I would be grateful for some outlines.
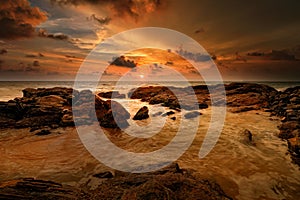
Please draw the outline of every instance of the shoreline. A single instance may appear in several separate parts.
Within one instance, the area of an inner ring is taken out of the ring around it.
[[[10,127],[0,129],[0,133],[6,129],[19,130],[26,128],[31,130],[31,134],[35,135],[40,138],[47,137],[55,133],[55,130],[66,127],[66,128],[74,126],[70,101],[74,98],[72,89],[61,88],[51,89],[26,89],[23,98],[5,103],[0,102],[0,109],[5,108],[6,115],[0,117],[2,126],[5,120],[11,123]],[[299,101],[296,97],[300,94],[300,88],[295,88],[289,89],[283,92],[279,92],[270,87],[256,84],[233,83],[226,86],[227,98],[228,98],[227,105],[229,111],[239,116],[239,113],[256,112],[270,113],[270,116],[276,116],[281,118],[282,124],[279,128],[281,138],[288,141],[292,157],[297,164],[298,155],[297,152],[297,143],[291,143],[300,136],[294,136],[299,130],[299,114],[298,110]],[[182,108],[178,106],[176,100],[167,90],[162,91],[161,87],[153,88],[145,87],[134,91],[131,95],[132,99],[141,99],[142,101],[151,105],[157,105],[161,104],[176,113],[180,113]],[[96,108],[99,112],[97,115],[98,123],[107,129],[115,129],[117,124],[109,113],[109,108],[105,107],[112,101],[108,100],[110,95],[118,95],[118,93],[108,93],[107,92],[97,94],[96,98]],[[199,112],[202,113],[201,109],[205,109],[210,107],[209,101],[210,101],[207,90],[203,85],[193,88],[196,92],[198,100]],[[83,91],[77,93],[78,110],[90,108],[90,102],[92,93],[87,91]],[[122,113],[117,119],[124,123],[136,113],[130,113],[129,117],[127,112],[121,106],[118,113]],[[81,121],[82,125],[88,125],[95,123],[87,118]],[[15,118],[19,113],[23,114],[23,118]],[[296,119],[292,108],[290,108],[295,105]],[[27,109],[25,113],[20,111],[20,109]],[[18,102],[22,104],[21,108],[17,106]],[[171,120],[172,115],[166,117]],[[31,123],[35,121],[34,127]],[[184,93],[184,89],[179,91]],[[124,96],[119,96],[121,100]],[[45,120],[51,116],[50,120]],[[177,120],[175,117],[174,124]],[[101,99],[104,95],[105,99]],[[279,106],[280,103],[284,105]],[[192,110],[187,112],[194,112]]]

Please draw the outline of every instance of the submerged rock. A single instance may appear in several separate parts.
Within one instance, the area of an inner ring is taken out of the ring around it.
[[[185,118],[188,119],[195,118],[203,114],[201,114],[201,113],[197,111],[192,111],[194,112],[189,112],[184,115]]]
[[[242,143],[249,145],[249,144],[254,145],[255,145],[253,138],[253,135],[251,131],[247,129],[246,129],[240,133],[240,135],[241,139],[240,139]]]
[[[141,120],[149,118],[149,110],[147,106],[142,106],[144,107],[140,108],[133,118],[133,120]]]

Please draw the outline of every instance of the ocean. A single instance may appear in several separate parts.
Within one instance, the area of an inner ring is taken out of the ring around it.
[[[7,101],[15,98],[16,97],[22,97],[22,90],[26,88],[40,88],[63,87],[74,87],[74,81],[0,81],[0,101]],[[118,82],[118,91],[123,94],[127,93],[130,89],[135,88],[139,86],[156,85],[161,85],[170,86],[183,87],[188,86],[186,82],[172,82]],[[86,81],[84,82],[80,82],[79,90],[90,89],[95,88],[96,92],[99,91],[108,91],[115,90],[116,81],[106,81],[97,83]],[[280,91],[282,91],[290,87],[300,86],[300,81],[283,82],[259,81],[254,82],[252,80],[251,83],[255,83],[264,84],[268,85]],[[190,85],[196,85],[205,84],[205,82],[201,81],[197,82],[193,81],[195,82],[190,82]],[[219,82],[210,82],[206,83],[211,85],[215,84],[219,84]],[[232,82],[230,81],[226,81],[225,84]]]

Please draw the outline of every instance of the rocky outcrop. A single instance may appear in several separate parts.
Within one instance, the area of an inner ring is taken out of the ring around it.
[[[300,154],[299,149],[300,127],[300,86],[296,86],[298,87],[289,88],[284,91],[278,92],[270,106],[270,110],[272,114],[278,116],[282,118],[282,123],[279,127],[280,132],[279,137],[285,140],[287,140],[289,149],[291,153],[293,161],[300,166]]]
[[[189,171],[180,169],[176,163],[171,166],[156,172],[140,174],[127,174],[121,173],[122,175],[107,180],[96,189],[88,193],[80,196],[85,199],[129,199],[133,200],[156,199],[184,200],[205,199],[232,199],[226,195],[218,184],[210,180],[201,179]]]
[[[102,92],[98,93],[98,96],[101,97],[109,99],[114,98],[118,99],[122,99],[126,97],[126,96],[125,94],[121,94],[117,91],[111,91],[107,92]]]
[[[243,112],[253,110],[267,109],[270,105],[274,99],[278,92],[278,91],[271,87],[266,85],[261,84],[249,83],[231,83],[227,85],[225,85],[227,106],[231,107],[233,112]]]
[[[25,178],[22,179],[7,181],[0,183],[0,199],[5,199],[9,200],[18,199],[59,199],[63,200],[70,199],[77,199],[81,194],[80,190],[70,186],[66,186],[55,182],[42,180],[38,180],[33,178]]]
[[[171,109],[177,110],[179,111],[180,109],[191,110],[203,109],[207,108],[209,103],[210,103],[209,94],[207,87],[197,87],[193,88],[189,87],[183,88],[170,87],[160,86],[151,86],[147,87],[140,87],[132,90],[128,93],[128,97],[132,99],[141,99],[141,101],[147,102],[150,104],[160,104]],[[192,101],[194,94],[197,95],[197,101]],[[195,91],[196,92],[193,94],[191,91]],[[173,93],[175,91],[176,95]]]
[[[227,196],[218,184],[211,180],[202,179],[195,175],[191,172],[186,170],[180,169],[176,163],[171,166],[155,172],[141,174],[119,173],[115,172],[115,176],[110,172],[99,173],[94,176],[103,180],[103,182],[96,189],[90,190],[87,188],[83,189],[57,183],[50,181],[40,180],[29,178],[7,181],[0,183],[0,199],[96,199],[109,199],[113,200],[120,199],[141,200],[148,199],[166,199],[175,200],[214,199],[227,200],[232,198]]]
[[[133,120],[141,120],[149,118],[149,110],[147,106],[142,106],[144,107],[140,108],[133,118]]]
[[[0,128],[32,128],[45,127],[74,126],[74,120],[77,125],[85,125],[90,124],[98,120],[101,126],[111,128],[116,128],[122,126],[128,126],[127,119],[129,119],[130,115],[123,107],[122,105],[117,102],[109,100],[106,101],[95,95],[89,90],[77,91],[70,88],[64,88],[57,87],[53,88],[40,88],[36,89],[28,88],[23,90],[23,97],[14,99],[7,102],[0,102]],[[72,108],[72,100],[74,105]]]

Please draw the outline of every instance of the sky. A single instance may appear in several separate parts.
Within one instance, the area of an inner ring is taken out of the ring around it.
[[[263,0],[241,1],[229,0],[225,1],[207,0],[77,0],[5,0],[0,3],[0,80],[74,80],[80,67],[86,62],[91,62],[94,66],[93,70],[97,70],[98,62],[85,59],[95,50],[108,56],[114,43],[128,47],[132,44],[131,40],[143,44],[152,42],[146,38],[128,34],[118,40],[110,40],[110,38],[135,28],[152,27],[158,27],[170,29],[181,33],[194,40],[203,47],[200,54],[211,57],[210,64],[215,64],[224,80],[231,81],[300,81],[300,1],[290,0],[285,1],[273,0]],[[183,57],[177,56],[178,52],[185,52],[185,55],[199,56],[198,54],[189,51],[188,40],[179,40],[168,50],[167,39],[156,33],[157,40],[164,52],[160,50],[139,49],[132,52],[121,52],[122,48],[118,49],[118,53],[137,63],[137,70],[126,66],[111,66],[104,72],[107,79],[119,78],[129,71],[140,72],[139,77],[145,77],[143,73],[155,73],[150,76],[157,76],[157,70],[167,69],[165,75],[162,71],[161,76],[167,76],[170,68],[195,81],[202,78]],[[146,64],[151,64],[150,72],[143,70]],[[108,63],[113,59],[113,55],[103,61]],[[200,62],[208,62],[200,58]],[[97,48],[101,44],[101,48]]]

